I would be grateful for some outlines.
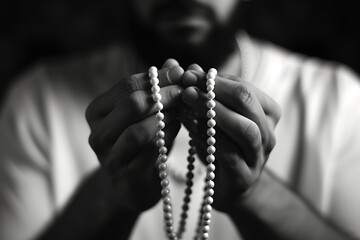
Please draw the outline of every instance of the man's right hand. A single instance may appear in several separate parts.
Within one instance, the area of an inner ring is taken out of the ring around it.
[[[124,78],[116,85],[93,101],[89,106],[86,112],[86,117],[91,129],[91,134],[89,138],[89,143],[97,155],[102,166],[108,169],[120,194],[119,204],[121,208],[139,213],[155,205],[161,197],[160,193],[161,189],[157,169],[155,168],[158,155],[158,148],[156,144],[157,120],[154,115],[156,112],[151,95],[151,86],[148,73],[141,73]],[[162,102],[164,107],[162,111],[165,116],[165,139],[167,146],[171,145],[181,126],[177,110],[180,104],[182,88],[178,84],[184,71],[175,60],[169,59],[164,63],[163,68],[159,70],[159,78],[161,90]]]

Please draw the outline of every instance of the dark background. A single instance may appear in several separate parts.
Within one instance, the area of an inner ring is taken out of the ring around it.
[[[90,0],[67,1],[59,0],[1,0],[0,5],[0,98],[17,75],[37,61],[52,57],[56,57],[77,54],[117,41],[122,38],[122,29],[126,26],[121,0],[104,0],[100,1]],[[360,72],[360,12],[359,1],[355,0],[253,0],[244,4],[246,12],[241,21],[245,21],[247,31],[258,38],[265,39],[295,51],[331,60],[342,62],[352,67],[355,71]]]

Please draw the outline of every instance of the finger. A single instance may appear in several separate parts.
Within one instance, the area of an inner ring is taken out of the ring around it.
[[[111,148],[111,156],[107,160],[108,162],[117,161],[121,166],[128,164],[131,159],[139,152],[143,150],[148,144],[152,144],[156,149],[156,134],[158,130],[157,126],[158,120],[154,117],[149,118],[145,119],[131,126],[124,131],[113,145]],[[170,125],[174,122],[178,121],[174,114],[166,114],[164,119],[165,125]],[[166,129],[163,130],[166,131]]]
[[[238,82],[230,80],[217,76],[215,81],[216,83],[214,91],[216,95],[216,99],[227,107],[244,116],[250,119],[256,123],[259,127],[262,135],[263,142],[266,143],[274,140],[269,137],[269,127],[267,118],[263,109],[256,95],[250,85],[243,81]],[[203,73],[191,71],[187,71],[184,75],[189,76],[187,82],[191,81],[196,86],[203,91],[206,91],[206,77]],[[183,94],[183,100],[186,101],[186,95]]]
[[[156,113],[155,104],[151,96],[147,93],[143,91],[137,91],[132,94],[127,98],[119,102],[111,112],[94,126],[92,130],[96,134],[102,137],[98,140],[104,143],[106,143],[110,145],[114,143],[118,136],[130,125],[135,123]],[[176,85],[174,86],[169,86],[161,88],[160,92],[162,97],[161,101],[163,105],[163,112],[171,110],[175,108],[179,105],[181,93],[182,89]]]
[[[194,70],[192,71],[204,72],[204,71],[199,65],[194,63],[194,64],[189,65],[187,69],[187,71]]]
[[[248,163],[253,165],[258,158],[261,153],[262,145],[262,139],[260,130],[256,123],[242,115],[235,112],[229,109],[218,101],[216,101],[216,105],[214,109],[216,113],[215,119],[217,123],[218,128],[222,130],[231,139],[236,142],[238,146],[244,154]],[[193,96],[193,100],[196,100],[188,105],[192,106],[199,114],[203,120],[198,119],[199,123],[198,128],[202,129],[202,132],[206,134],[205,129],[207,128],[206,117],[206,108],[204,107],[206,102],[206,98],[202,96],[198,91],[197,96]],[[192,91],[193,95],[197,95],[196,94],[195,88],[189,88],[184,91],[183,96],[186,96],[190,89],[194,89]]]
[[[130,162],[129,164],[129,168],[138,169],[136,170],[147,169],[152,169],[152,170],[159,164],[156,164],[158,159],[157,158],[159,155],[159,151],[158,147],[154,144],[148,144],[144,150],[145,151],[138,152],[136,156],[135,155],[135,160]],[[165,135],[164,139],[166,144],[166,146],[168,149],[172,146],[173,142],[177,135],[179,131],[181,126],[180,122],[176,121],[175,121],[168,123],[165,129],[164,128]],[[148,156],[156,156],[154,157],[156,158],[152,159]],[[154,142],[157,140],[151,140]],[[141,156],[143,157],[138,157]]]
[[[139,73],[123,79],[117,84],[115,86],[99,96],[88,106],[86,113],[86,117],[91,123],[91,120],[101,118],[109,113],[113,109],[117,102],[121,100],[131,94],[137,91],[150,91],[151,87],[150,81],[148,73]],[[159,86],[163,87],[179,83],[181,78],[184,71],[180,66],[175,66],[171,68],[166,68],[159,70]]]
[[[281,109],[278,103],[272,98],[264,92],[263,92],[259,89],[250,83],[247,83],[252,86],[252,88],[256,95],[266,115],[270,116],[272,119],[275,127],[281,116]],[[220,73],[218,75],[224,78],[232,80],[238,82],[242,81],[238,76],[234,76]]]
[[[218,129],[216,133],[216,138],[222,141],[217,141],[215,145],[216,149],[215,153],[216,159],[214,163],[216,166],[215,173],[217,176],[220,172],[224,171],[233,175],[241,175],[242,178],[249,179],[252,174],[252,167],[250,167],[243,156],[243,154],[235,142],[228,138],[224,132]],[[206,132],[202,131],[199,133],[194,133],[193,129],[195,126],[189,122],[185,122],[184,125],[188,128],[190,132],[190,136],[195,142],[197,151],[200,157],[206,166],[207,162],[206,159],[207,153],[207,137]]]
[[[173,59],[174,58],[170,58],[166,60],[163,65],[162,68],[170,68],[176,66],[180,66],[180,65],[177,60]]]

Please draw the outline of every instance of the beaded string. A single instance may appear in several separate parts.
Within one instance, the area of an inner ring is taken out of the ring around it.
[[[166,161],[167,162],[168,156],[164,138],[166,133],[162,130],[165,128],[164,115],[161,111],[163,109],[163,105],[161,102],[161,98],[157,68],[153,66],[149,68],[149,74],[151,86],[152,96],[155,103],[157,125],[158,130],[156,134],[157,138],[156,144],[159,149],[158,166],[160,181],[162,188],[161,192],[163,205],[163,214],[165,231],[169,240],[180,240],[185,230],[187,216],[187,212],[189,209],[190,198],[192,191],[193,180],[194,174],[193,174],[196,149],[194,141],[190,139],[189,143],[190,147],[188,152],[189,156],[187,157],[188,165],[187,164],[188,171],[186,175],[186,182],[185,195],[183,199],[182,212],[180,216],[179,226],[176,232],[174,228],[172,200],[171,202],[169,183]],[[204,197],[201,205],[199,219],[194,239],[208,239],[209,237],[211,214],[214,190],[215,166],[214,164],[215,158],[214,154],[216,150],[214,145],[216,141],[214,136],[216,132],[214,128],[216,124],[216,122],[214,118],[216,114],[214,110],[215,104],[214,98],[215,98],[214,88],[215,84],[215,80],[217,73],[216,69],[212,68],[208,72],[206,76],[207,93],[206,96],[208,100],[206,104],[208,109],[207,114],[208,119],[207,124],[208,128],[207,133],[208,136],[207,143],[208,144],[206,161],[208,162],[207,167],[207,171],[205,179]]]

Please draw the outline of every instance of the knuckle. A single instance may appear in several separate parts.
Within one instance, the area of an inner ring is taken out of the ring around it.
[[[97,137],[95,133],[93,132],[92,132],[89,137],[88,140],[89,144],[96,154],[100,153],[100,145]]]
[[[141,125],[134,125],[132,126],[126,130],[125,136],[125,142],[127,146],[131,148],[136,147],[144,146],[149,140],[149,136],[147,133],[146,129]]]
[[[260,130],[256,123],[252,122],[251,121],[245,129],[243,133],[248,142],[250,146],[255,152],[259,152],[262,146],[262,138]]]
[[[270,134],[270,136],[268,138],[265,148],[265,154],[268,155],[269,155],[274,148],[276,144],[276,139],[274,135],[275,134]]]
[[[89,124],[92,122],[92,116],[94,115],[93,112],[93,103],[89,103],[91,104],[86,108],[85,115],[86,119]]]
[[[233,90],[234,92],[234,96],[236,96],[238,102],[242,105],[249,106],[251,107],[253,104],[254,100],[250,89],[246,84],[240,83],[241,84],[236,84]]]
[[[280,119],[281,115],[282,115],[281,110],[281,108],[279,104],[275,102],[274,112],[274,116],[275,120],[274,118],[276,125]]]
[[[89,144],[98,157],[103,155],[108,147],[112,144],[110,143],[109,142],[109,135],[105,133],[105,131],[99,129],[96,131],[92,131],[88,139]]]
[[[97,119],[102,116],[101,115],[99,112],[99,106],[98,108],[96,100],[93,100],[88,106],[85,111],[85,117],[90,127],[92,127],[92,126],[96,119]]]
[[[138,90],[142,89],[141,79],[140,78],[139,74],[134,74],[129,77],[124,79],[123,82],[123,86],[126,92],[131,93],[132,93]]]
[[[139,116],[137,115],[142,115],[148,111],[149,105],[146,97],[144,93],[138,91],[131,94],[130,95],[127,104],[127,110],[134,114],[134,115]]]

